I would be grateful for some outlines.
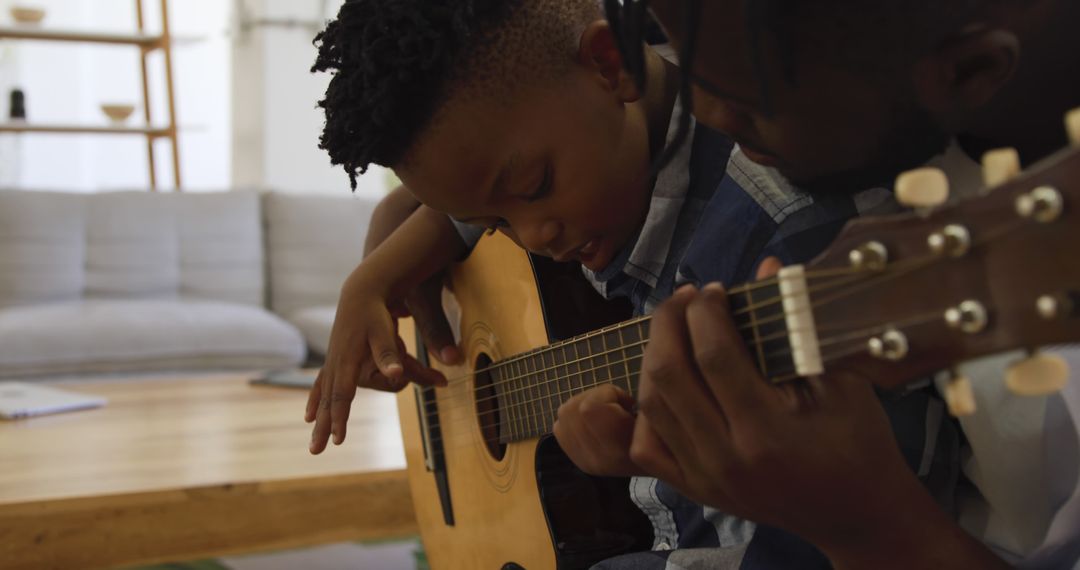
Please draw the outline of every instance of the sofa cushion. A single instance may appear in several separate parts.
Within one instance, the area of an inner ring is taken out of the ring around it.
[[[258,197],[254,192],[220,192],[196,194],[163,194],[143,192],[111,192],[93,195],[88,201],[87,240],[87,281],[85,295],[92,298],[187,298],[220,300],[255,305],[264,303],[262,239]]]
[[[330,335],[336,312],[336,307],[331,305],[325,305],[298,310],[289,316],[288,320],[299,329],[306,340],[308,348],[313,353],[322,356],[327,355]]]
[[[178,193],[110,192],[95,194],[71,194],[46,192],[0,191],[0,307],[89,298],[211,299],[255,305],[264,305],[264,266],[262,229],[258,195],[253,192]]]
[[[170,370],[265,369],[297,366],[305,359],[305,345],[298,331],[280,318],[259,307],[214,301],[98,299],[15,307],[0,311],[0,377],[24,377],[37,375]]]
[[[371,214],[377,202],[372,199],[342,196],[293,195],[282,193],[268,193],[263,199],[268,248],[270,307],[279,314],[288,316],[301,309],[318,306],[335,306],[344,280],[362,258],[362,248]]]
[[[69,300],[81,297],[85,284],[86,233],[84,196],[80,195],[43,192],[0,191],[0,307]]]
[[[227,191],[229,192],[187,193],[178,196],[177,213],[180,247],[180,297],[185,298],[212,299],[262,306],[266,303],[264,242],[259,197],[258,193],[250,191]]]

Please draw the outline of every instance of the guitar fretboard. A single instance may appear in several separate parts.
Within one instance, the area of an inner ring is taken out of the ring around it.
[[[502,444],[550,434],[560,406],[571,397],[601,384],[612,384],[636,397],[644,347],[649,335],[650,317],[640,317],[492,363],[491,378],[498,404],[498,438]],[[758,367],[766,377],[773,378],[789,375],[793,370],[785,320],[778,285],[770,284],[737,289],[728,295],[735,323]]]

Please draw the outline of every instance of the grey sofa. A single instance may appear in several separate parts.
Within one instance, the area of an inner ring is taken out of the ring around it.
[[[341,283],[361,257],[361,245],[375,201],[355,198],[238,191],[207,193],[114,192],[90,194],[14,191],[0,191],[0,378],[34,378],[78,374],[288,368],[325,352]]]

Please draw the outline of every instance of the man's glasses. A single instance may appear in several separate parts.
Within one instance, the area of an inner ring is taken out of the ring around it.
[[[624,61],[624,67],[633,77],[639,89],[644,93],[646,78],[645,53],[644,48],[651,20],[648,14],[648,0],[604,0],[605,12]],[[682,100],[682,109],[675,134],[663,151],[653,162],[652,171],[654,176],[671,160],[679,149],[687,140],[690,128],[692,108],[690,73],[697,42],[697,18],[700,13],[701,0],[685,0],[687,19],[683,28],[688,31],[679,51],[679,64],[682,68],[680,87],[680,96]]]
[[[648,0],[604,0],[604,7],[609,24],[616,38],[617,44],[623,58],[624,66],[629,73],[634,77],[639,89],[643,90],[645,86],[645,62],[644,49],[646,30],[648,23]]]

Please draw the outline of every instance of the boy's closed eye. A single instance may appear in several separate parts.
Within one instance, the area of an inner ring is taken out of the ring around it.
[[[532,193],[521,197],[526,201],[531,203],[539,200],[549,195],[553,186],[553,174],[551,164],[546,164],[543,170],[542,178],[536,189]]]

